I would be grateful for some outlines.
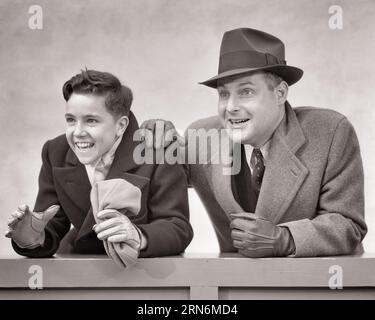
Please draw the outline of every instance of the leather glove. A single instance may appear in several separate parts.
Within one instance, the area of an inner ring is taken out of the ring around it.
[[[185,138],[179,135],[174,125],[171,121],[160,119],[151,119],[145,121],[141,124],[140,129],[147,130],[144,133],[144,138],[145,144],[147,148],[153,148],[156,150],[164,149],[168,147],[173,141],[177,141],[181,145],[185,145]]]
[[[42,212],[32,212],[27,205],[20,205],[17,210],[13,212],[8,220],[8,227],[5,236],[12,239],[20,248],[32,249],[37,247],[43,245],[45,238],[45,227],[48,223],[56,214],[60,210],[60,205],[54,205]]]
[[[98,219],[103,221],[95,225],[93,229],[97,234],[98,240],[106,240],[113,243],[119,243],[124,242],[128,244],[133,248],[137,250],[143,249],[146,245],[146,239],[142,234],[140,230],[130,221],[128,217],[113,209],[105,209],[98,212],[97,217]]]
[[[239,253],[252,258],[265,257],[278,257],[287,256],[295,252],[295,247],[294,241],[287,227],[281,227],[276,225],[262,217],[257,216],[252,213],[242,212],[244,213],[231,214],[232,220],[230,226],[232,230],[231,233],[234,247],[239,249]]]

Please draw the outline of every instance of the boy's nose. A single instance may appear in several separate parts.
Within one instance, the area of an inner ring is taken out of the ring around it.
[[[73,134],[75,134],[73,135],[78,137],[81,136],[85,136],[87,133],[84,126],[80,125],[82,124],[77,124],[75,128]]]

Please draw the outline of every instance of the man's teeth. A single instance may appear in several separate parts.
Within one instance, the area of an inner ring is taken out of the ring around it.
[[[233,124],[238,124],[247,122],[249,119],[244,119],[238,120],[230,119],[230,122]]]
[[[93,147],[94,145],[94,143],[82,142],[78,142],[74,144],[76,145],[76,147],[80,149],[88,149]]]

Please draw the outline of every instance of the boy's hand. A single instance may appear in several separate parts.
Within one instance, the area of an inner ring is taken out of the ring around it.
[[[167,148],[172,142],[177,140],[182,146],[184,143],[184,137],[181,137],[175,128],[174,124],[170,121],[165,120],[161,119],[151,119],[143,122],[140,127],[142,129],[148,130],[144,137],[147,148],[153,148],[157,150]]]
[[[95,225],[93,229],[97,234],[98,240],[106,240],[110,242],[115,243],[125,242],[132,246],[135,249],[142,249],[145,245],[145,239],[143,239],[142,234],[138,228],[131,222],[127,216],[120,214],[117,210],[111,209],[107,209],[100,211],[97,215],[101,222]]]
[[[43,244],[45,239],[45,233],[44,229],[47,224],[56,214],[59,211],[60,207],[59,205],[53,205],[43,212],[32,212],[27,205],[20,205],[17,210],[13,212],[8,220],[8,229],[5,234],[5,236],[12,239],[19,247],[32,249],[37,247]]]

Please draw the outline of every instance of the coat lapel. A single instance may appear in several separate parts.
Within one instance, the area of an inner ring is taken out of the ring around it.
[[[285,213],[298,192],[308,173],[308,169],[303,164],[295,155],[298,150],[306,141],[305,137],[294,112],[288,103],[286,103],[286,113],[284,118],[272,137],[265,171],[256,209],[256,214],[265,218],[277,224]]]
[[[91,186],[84,165],[80,163],[73,151],[69,148],[66,157],[64,167],[54,167],[53,172],[57,182],[72,203],[66,203],[65,207],[72,208],[66,213],[71,221],[78,231],[77,239],[87,234],[92,231],[92,227],[95,223],[91,208],[90,198]],[[114,159],[106,179],[123,178],[136,185],[141,188],[146,184],[146,181],[131,174],[127,172],[139,166],[133,161],[133,151],[138,142],[133,140],[134,131],[139,128],[136,119],[132,113],[129,114],[129,125],[115,154]]]
[[[301,148],[306,141],[305,137],[294,112],[288,102],[286,104],[286,113],[281,123],[273,135],[270,147],[261,189],[255,213],[276,223],[281,219],[290,205],[308,174],[308,170],[296,156],[296,152]],[[234,212],[239,212],[244,211],[240,205],[235,199],[231,185],[231,176],[223,173],[229,169],[225,164],[234,159],[233,154],[238,155],[231,148],[227,152],[221,148],[211,148],[217,151],[212,150],[212,163],[207,164],[204,171],[207,175],[212,190],[218,203],[228,215]],[[240,147],[238,152],[240,155]]]
[[[229,220],[229,214],[243,211],[243,210],[234,197],[231,184],[232,177],[231,170],[238,167],[233,166],[233,154],[237,155],[241,153],[241,145],[229,143],[229,138],[226,134],[225,130],[219,130],[220,134],[219,140],[220,142],[220,148],[218,146],[211,148],[211,157],[210,162],[203,171],[207,174],[210,185],[219,204],[228,216]],[[239,164],[236,161],[235,164]]]
[[[133,155],[133,151],[139,142],[133,140],[134,132],[139,128],[136,119],[132,113],[130,113],[129,120],[130,120],[129,125],[116,151],[114,159],[109,171],[105,180],[118,178],[122,178],[133,184],[142,190],[147,183],[148,179],[128,172],[132,170],[139,166],[139,165],[134,162]],[[96,222],[92,212],[90,200],[89,198],[89,211],[86,215],[81,227],[77,235],[77,239],[91,232],[93,226]],[[90,186],[89,195],[91,190],[91,184]]]
[[[91,205],[88,196],[91,190],[91,186],[87,174],[85,167],[78,160],[73,151],[69,148],[65,159],[66,165],[63,167],[53,167],[53,173],[58,184],[63,191],[74,204],[75,206],[68,205],[68,207],[72,209],[67,211],[66,213],[76,228],[80,227]]]

